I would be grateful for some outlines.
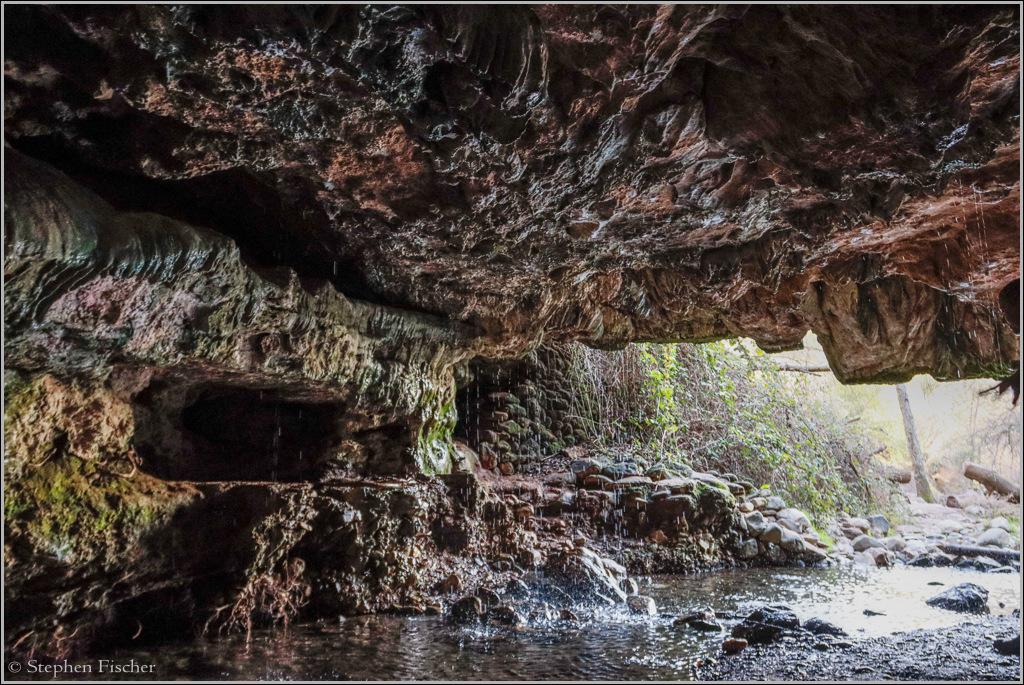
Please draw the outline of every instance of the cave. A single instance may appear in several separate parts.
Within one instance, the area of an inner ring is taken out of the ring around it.
[[[1015,482],[985,501],[985,524],[951,554],[909,531],[901,549],[868,520],[890,504],[889,452],[859,447],[838,433],[849,417],[813,424],[767,356],[814,345],[817,357],[792,373],[830,373],[843,387],[982,381],[1016,401],[1019,391],[1020,195],[1020,8],[1011,6],[617,5],[113,6],[25,5],[5,10],[4,286],[6,654],[52,660],[103,653],[105,634],[126,643],[246,637],[287,642],[292,634],[259,632],[323,617],[387,614],[392,627],[427,613],[497,631],[540,623],[560,629],[601,616],[593,602],[631,613],[630,626],[659,618],[640,594],[648,577],[721,579],[787,567],[823,581],[847,562],[877,566],[957,565],[966,573],[1006,561],[990,579],[1019,572],[1019,524],[1007,508]],[[617,670],[622,677],[685,679],[725,673],[717,639],[700,660],[718,672]],[[417,664],[388,664],[382,674],[448,679],[430,655],[401,647]],[[332,665],[284,674],[361,679],[363,660],[330,653]],[[696,616],[711,632],[753,630],[732,606]],[[995,579],[992,602],[1002,632],[1019,597]],[[253,679],[282,676],[239,657],[230,674]],[[999,675],[1015,666],[992,661],[983,634],[963,637]],[[473,676],[510,677],[482,653]],[[974,662],[965,661],[924,674],[962,678]],[[886,678],[912,673],[871,650]],[[977,559],[982,536],[1008,546]],[[829,641],[820,663],[841,664]],[[768,377],[763,396],[741,390]]]
[[[344,404],[291,401],[271,391],[223,387],[206,389],[179,410],[180,450],[176,455],[171,445],[148,443],[143,439],[135,446],[141,458],[141,469],[160,478],[197,481],[242,480],[281,482],[312,480],[322,471],[340,442],[339,421],[345,410]]]

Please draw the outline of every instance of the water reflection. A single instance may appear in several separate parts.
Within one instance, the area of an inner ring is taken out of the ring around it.
[[[487,680],[519,680],[690,679],[695,662],[717,653],[723,635],[699,633],[673,625],[671,614],[681,614],[704,607],[740,617],[761,603],[787,603],[804,619],[816,616],[837,624],[852,635],[877,635],[923,627],[938,627],[970,621],[986,621],[985,617],[970,617],[929,607],[923,601],[946,588],[962,582],[974,582],[990,590],[989,604],[994,614],[1008,613],[1020,605],[1019,574],[989,575],[950,569],[895,568],[891,570],[835,568],[734,570],[687,576],[658,577],[641,584],[641,592],[655,598],[664,614],[656,619],[642,619],[628,614],[622,607],[580,613],[584,620],[580,624],[540,623],[518,629],[468,629],[451,627],[434,617],[363,616],[342,621],[296,626],[287,631],[256,632],[250,646],[239,636],[150,650],[122,651],[114,658],[157,664],[157,678],[286,680],[290,679]],[[879,612],[885,616],[864,616],[864,608]]]

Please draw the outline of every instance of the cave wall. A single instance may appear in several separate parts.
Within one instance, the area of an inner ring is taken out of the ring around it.
[[[469,338],[458,325],[432,317],[349,300],[323,281],[301,279],[287,269],[259,271],[242,262],[236,245],[225,237],[156,215],[119,212],[50,166],[9,149],[6,156],[5,365],[24,374],[48,373],[81,378],[107,386],[135,407],[134,420],[143,422],[142,450],[161,443],[156,437],[163,431],[169,444],[183,429],[181,413],[206,396],[206,410],[222,412],[219,422],[239,421],[238,409],[216,401],[209,394],[256,394],[252,407],[260,405],[259,393],[270,394],[297,414],[302,405],[333,423],[320,438],[329,442],[308,455],[381,473],[450,471],[450,442],[438,438],[449,434],[455,422],[452,364],[469,355]],[[136,428],[134,421],[123,437],[129,442]],[[182,452],[204,451],[185,445]]]

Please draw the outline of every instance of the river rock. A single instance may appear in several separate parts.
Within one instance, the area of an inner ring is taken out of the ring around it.
[[[875,558],[865,550],[861,552],[856,552],[853,556],[853,564],[871,567],[876,566]]]
[[[991,546],[1003,548],[1012,546],[1013,539],[1007,531],[1001,528],[989,528],[976,539],[979,546]]]
[[[884,547],[883,543],[868,535],[863,534],[852,540],[853,549],[857,552],[861,552],[871,548]]]
[[[811,520],[801,511],[794,508],[786,508],[778,511],[777,516],[780,521],[790,521],[798,526],[795,532],[802,533],[811,529]]]
[[[931,606],[958,612],[989,614],[987,602],[989,592],[983,587],[970,583],[962,583],[930,599],[926,603]]]
[[[595,592],[621,602],[626,599],[626,593],[620,588],[620,581],[627,576],[625,568],[612,560],[604,558],[586,547],[575,547],[552,554],[544,568],[547,576],[562,583],[572,592],[578,595],[581,600],[593,599]]]
[[[792,610],[784,606],[767,606],[757,609],[733,628],[731,636],[744,639],[753,644],[764,644],[772,642],[782,636],[785,632],[794,630],[800,627],[800,621]]]
[[[736,654],[744,650],[749,644],[747,640],[739,638],[731,638],[723,641],[722,645],[722,649],[725,654]]]
[[[570,462],[569,469],[572,474],[580,480],[588,476],[598,474],[601,470],[601,466],[597,461],[590,459],[581,459]]]
[[[781,497],[775,496],[766,497],[764,508],[768,510],[783,510],[787,507],[784,501]]]
[[[744,516],[745,521],[749,535],[757,537],[764,533],[768,525],[765,520],[763,514],[759,511],[755,511]]]
[[[767,543],[779,544],[782,540],[785,529],[776,523],[772,523],[767,525],[763,533],[760,535],[758,539]]]
[[[890,531],[891,526],[887,518],[882,515],[867,516],[867,520],[872,528],[876,530],[881,535],[885,535]]]
[[[879,567],[889,567],[895,562],[895,554],[884,547],[874,547],[864,550],[864,553],[872,557],[875,565]]]
[[[793,554],[800,554],[804,552],[805,548],[805,544],[803,538],[797,533],[787,529],[783,529],[782,537],[779,544],[782,549]]]
[[[652,500],[648,506],[648,516],[652,523],[657,524],[663,522],[669,522],[687,517],[694,511],[695,505],[693,498],[688,495],[670,495],[670,496]]]
[[[803,629],[813,634],[818,635],[847,636],[847,633],[837,626],[821,619],[816,618],[811,618],[804,622]]]
[[[492,622],[502,625],[511,626],[516,626],[524,623],[523,617],[511,607],[505,606],[497,606],[489,609],[486,614],[486,620]]]
[[[469,596],[461,599],[451,605],[447,614],[446,618],[448,622],[457,625],[467,625],[479,623],[484,613],[484,606],[479,597]]]
[[[859,530],[863,533],[867,533],[871,529],[871,524],[866,518],[851,517],[845,520],[845,525]]]
[[[602,468],[601,474],[614,480],[618,480],[629,477],[637,476],[641,476],[642,472],[638,466],[633,462],[626,461],[607,465]]]
[[[654,482],[651,478],[644,476],[628,476],[613,482],[610,487],[614,490],[618,490],[636,487],[646,488],[648,489],[653,488]]]
[[[777,519],[776,523],[786,529],[798,534],[802,533],[802,526],[797,522],[791,520],[785,519]]]
[[[761,542],[764,546],[763,556],[770,564],[779,565],[786,561],[786,555],[782,548],[778,544],[767,542]]]
[[[812,544],[805,544],[803,554],[804,558],[810,563],[819,563],[828,559],[828,555],[826,551]]]
[[[740,543],[737,549],[737,556],[741,559],[750,559],[756,557],[759,551],[758,542],[756,539],[751,538]]]
[[[583,481],[583,486],[588,489],[601,490],[606,490],[610,489],[614,481],[607,476],[600,474],[592,474],[585,477]]]
[[[1008,520],[1004,517],[996,517],[989,522],[988,528],[998,528],[1010,532],[1011,530],[1010,524]]]
[[[686,623],[686,625],[689,629],[704,632],[720,632],[724,630],[724,625],[713,619],[708,619],[698,618]]]
[[[657,606],[654,600],[650,597],[639,595],[632,595],[626,598],[627,605],[631,613],[637,615],[653,616],[657,615]]]
[[[1005,656],[1018,656],[1020,653],[1020,635],[1019,633],[1009,638],[993,640],[993,649],[998,653]]]
[[[904,538],[897,536],[893,536],[882,540],[883,545],[889,550],[893,552],[903,552],[907,547],[907,543]]]
[[[741,502],[737,505],[737,509],[741,512],[739,513],[748,514],[754,511],[754,507],[752,503],[748,502]]]
[[[461,591],[463,587],[462,580],[458,574],[452,573],[437,584],[437,591],[443,594],[448,594]]]

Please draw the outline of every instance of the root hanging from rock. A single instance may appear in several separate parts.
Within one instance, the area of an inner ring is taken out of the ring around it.
[[[293,493],[279,510],[263,519],[252,533],[256,548],[255,559],[246,571],[247,582],[240,592],[226,620],[220,627],[223,632],[240,631],[244,626],[247,643],[251,640],[252,628],[257,625],[282,625],[287,628],[290,621],[308,601],[312,588],[304,581],[305,561],[297,557],[289,557],[291,551],[311,527],[310,523],[316,516],[316,511],[312,505],[312,492],[307,488],[297,493]],[[220,610],[210,620],[216,623]]]

